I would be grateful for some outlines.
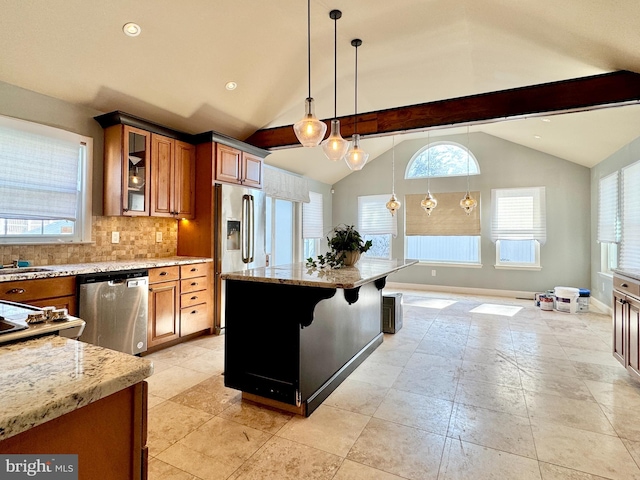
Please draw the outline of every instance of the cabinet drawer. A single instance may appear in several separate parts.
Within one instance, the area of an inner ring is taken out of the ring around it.
[[[43,279],[24,280],[11,282],[4,282],[0,283],[0,299],[16,302],[29,302],[27,301],[68,296],[74,296],[76,293],[76,281],[75,276],[60,277]]]
[[[181,280],[181,294],[205,290],[208,288],[208,277],[196,277],[191,279]]]
[[[181,309],[181,315],[180,320],[181,324],[180,331],[181,336],[187,335],[213,327],[213,320],[208,302],[194,307],[185,308]]]
[[[171,266],[169,267],[161,267],[157,268],[149,269],[149,283],[154,283],[168,281],[177,280],[179,279],[180,271],[179,266]]]
[[[184,279],[202,276],[206,276],[208,273],[211,264],[207,263],[201,263],[197,264],[193,264],[185,265],[180,266],[180,274],[182,279]]]
[[[614,289],[618,290],[620,292],[631,295],[636,297],[640,297],[640,284],[632,280],[623,277],[619,277],[614,275],[613,282]]]
[[[188,293],[181,293],[181,308],[185,308],[190,307],[204,303],[206,303],[211,295],[211,292],[204,290],[206,291],[199,291]]]

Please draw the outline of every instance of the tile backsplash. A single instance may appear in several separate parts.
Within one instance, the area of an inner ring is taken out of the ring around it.
[[[28,260],[33,265],[53,265],[136,259],[169,257],[176,255],[177,247],[177,220],[169,218],[153,217],[111,217],[93,216],[92,221],[92,244],[28,245],[12,245],[0,246],[0,256],[3,264],[8,264],[15,260]],[[114,230],[120,233],[120,241],[116,244],[111,244],[111,234]],[[156,242],[156,232],[162,232],[162,242]]]

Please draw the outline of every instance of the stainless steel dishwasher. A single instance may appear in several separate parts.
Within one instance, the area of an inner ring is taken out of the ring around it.
[[[131,354],[138,354],[147,350],[148,283],[148,269],[122,271],[77,275],[78,293],[78,317],[85,321],[86,325],[80,340],[92,344]]]

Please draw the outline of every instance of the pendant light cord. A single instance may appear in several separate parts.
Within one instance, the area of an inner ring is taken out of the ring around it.
[[[469,126],[467,126],[467,139],[466,143],[467,163],[467,193],[471,192],[470,191],[469,183],[470,167],[469,145]]]
[[[334,119],[337,119],[337,21],[339,17],[336,16],[334,19]]]
[[[395,195],[395,136],[392,136],[392,188],[392,194]]]
[[[311,54],[310,27],[311,23],[310,18],[310,1],[312,0],[308,0],[308,98],[311,98],[311,60],[310,56]]]
[[[358,108],[357,110],[358,94],[358,45],[356,42],[355,49],[355,95],[354,118],[354,134],[357,134],[357,114]]]
[[[427,131],[427,143],[428,147],[427,151],[428,155],[428,161],[427,182],[427,187],[428,195],[430,192],[430,158],[431,154],[430,137],[429,131]]]

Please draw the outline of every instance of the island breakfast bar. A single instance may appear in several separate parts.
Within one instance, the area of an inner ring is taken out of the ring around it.
[[[382,343],[382,292],[388,275],[418,262],[414,260],[373,260],[363,259],[354,266],[332,269],[309,268],[303,263],[254,269],[224,274],[225,345],[225,385],[243,391],[243,398],[284,409],[305,416],[310,415],[344,379]]]

